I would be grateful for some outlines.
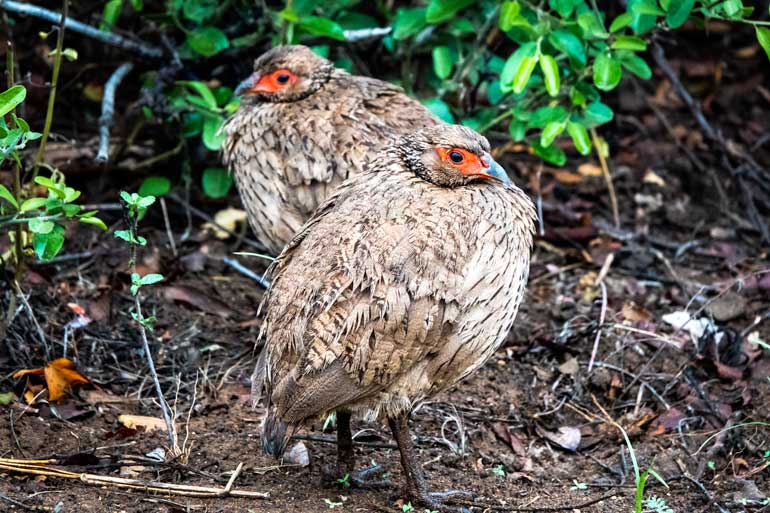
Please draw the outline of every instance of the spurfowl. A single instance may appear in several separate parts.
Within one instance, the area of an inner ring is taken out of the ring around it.
[[[280,457],[293,433],[304,423],[332,411],[360,414],[369,419],[387,419],[401,453],[408,494],[430,507],[439,506],[427,490],[424,476],[414,454],[406,419],[415,405],[456,383],[485,362],[502,343],[513,323],[523,295],[528,274],[535,214],[532,203],[490,156],[488,141],[467,127],[441,125],[405,135],[376,154],[362,172],[345,181],[317,211],[281,253],[272,270],[273,283],[266,300],[266,319],[262,331],[267,340],[254,376],[257,393],[266,388],[267,413],[262,433],[262,445],[269,454]],[[350,458],[353,447],[347,442],[339,446],[339,456]]]
[[[225,164],[232,170],[252,227],[259,240],[274,254],[278,254],[287,242],[294,236],[320,203],[325,200],[348,175],[361,170],[365,161],[378,149],[407,131],[434,125],[441,122],[418,102],[407,96],[401,88],[379,80],[350,74],[303,46],[282,46],[271,49],[255,61],[253,74],[241,83],[236,92],[241,94],[241,105],[224,127],[226,138],[222,147]]]

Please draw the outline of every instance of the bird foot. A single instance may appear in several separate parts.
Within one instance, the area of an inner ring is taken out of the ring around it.
[[[472,493],[466,491],[454,490],[440,492],[425,492],[413,491],[408,494],[413,500],[417,504],[424,507],[431,512],[444,513],[471,513],[467,507],[447,504],[442,500],[457,495],[464,495],[469,497],[473,497]]]
[[[393,487],[393,483],[389,480],[381,477],[384,473],[383,468],[379,465],[374,465],[365,469],[349,471],[345,465],[335,464],[330,465],[324,465],[321,470],[322,478],[322,482],[326,485],[334,485],[346,488],[351,487],[362,489],[383,489]],[[380,476],[379,480],[372,478]]]

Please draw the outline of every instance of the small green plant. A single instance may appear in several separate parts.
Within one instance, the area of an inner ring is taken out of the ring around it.
[[[645,508],[655,513],[675,513],[673,509],[669,507],[666,501],[662,498],[655,496],[651,496],[644,501]]]
[[[506,473],[502,464],[497,465],[491,469],[491,472],[496,476],[501,477],[505,477]]]
[[[155,202],[155,196],[143,196],[137,193],[129,193],[121,191],[120,196],[123,206],[127,229],[115,231],[115,237],[126,242],[130,248],[128,265],[131,278],[130,292],[134,300],[131,316],[138,324],[143,344],[143,350],[155,387],[163,418],[166,424],[170,444],[169,449],[172,456],[178,456],[182,454],[177,441],[175,422],[165,398],[158,378],[149,344],[148,333],[152,333],[155,324],[157,320],[154,315],[145,316],[143,312],[140,294],[140,288],[161,282],[164,278],[161,274],[151,273],[143,276],[136,272],[136,267],[138,247],[146,246],[147,240],[137,232],[139,223],[146,213],[147,209]]]
[[[581,491],[589,489],[587,484],[576,479],[573,479],[573,486],[569,487],[571,491]]]
[[[410,501],[407,503],[403,504],[401,508],[402,512],[405,513],[413,512],[415,508],[413,506]]]
[[[351,486],[350,481],[350,475],[351,474],[347,473],[341,478],[339,478],[335,481],[339,484],[344,488],[347,488]]]

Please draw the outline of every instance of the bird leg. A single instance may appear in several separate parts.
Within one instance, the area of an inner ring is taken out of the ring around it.
[[[461,492],[429,493],[424,473],[415,453],[415,447],[408,426],[408,414],[404,413],[396,417],[389,417],[388,421],[395,440],[399,448],[403,470],[406,482],[406,493],[411,499],[432,510],[443,511],[468,511],[463,508],[445,506],[436,496],[446,497],[451,495],[467,493]]]
[[[374,465],[368,468],[360,470],[355,470],[355,459],[350,421],[351,417],[351,412],[337,411],[336,415],[337,435],[337,464],[322,467],[322,480],[328,484],[340,484],[344,486],[353,486],[359,488],[387,488],[393,486],[390,481],[383,479],[369,479],[369,477],[380,473],[383,469],[378,465]]]

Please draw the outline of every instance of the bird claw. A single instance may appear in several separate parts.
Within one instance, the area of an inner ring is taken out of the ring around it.
[[[322,479],[325,484],[332,485],[337,485],[345,487],[352,487],[362,489],[383,489],[393,487],[393,483],[387,479],[370,479],[371,476],[375,476],[383,473],[383,468],[379,465],[375,465],[367,468],[355,471],[348,471],[339,465],[326,465],[322,467]]]

